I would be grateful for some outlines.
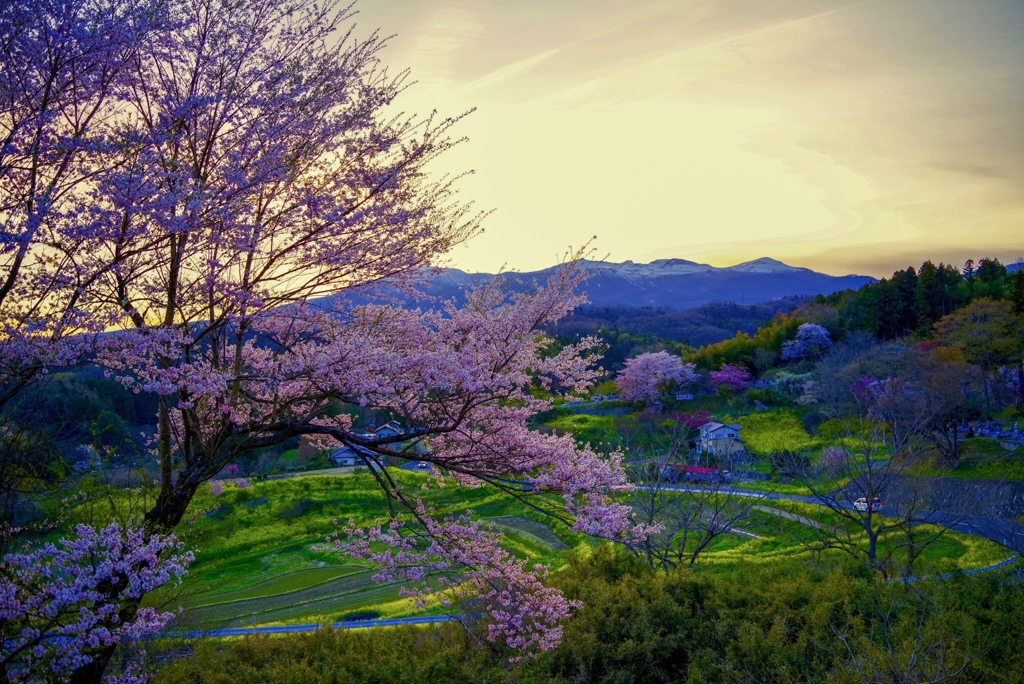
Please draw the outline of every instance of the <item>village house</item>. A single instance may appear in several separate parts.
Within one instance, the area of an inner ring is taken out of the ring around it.
[[[345,445],[330,454],[329,459],[336,467],[359,466],[365,466],[368,459],[372,468],[377,468],[385,462],[384,457],[376,453],[369,448],[356,445]],[[382,440],[396,437],[406,432],[397,421],[392,420],[378,427],[371,426],[366,429],[353,433],[356,437],[367,440]],[[411,429],[410,434],[417,434],[419,429]],[[394,447],[394,443],[382,445]]]
[[[697,452],[718,456],[731,457],[745,449],[739,436],[742,426],[738,424],[724,424],[712,421],[700,426],[696,446]]]
[[[392,420],[377,428],[370,428],[371,437],[379,439],[391,438],[401,434],[403,432],[402,428],[397,421]]]
[[[356,445],[345,445],[330,454],[329,459],[336,467],[340,467],[361,466],[365,465],[364,456],[375,464],[381,457],[376,454],[370,449]]]

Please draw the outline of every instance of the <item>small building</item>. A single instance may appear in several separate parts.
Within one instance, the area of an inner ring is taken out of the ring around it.
[[[403,433],[401,425],[396,421],[393,420],[377,428],[371,430],[373,438],[380,439],[395,437]]]
[[[383,462],[383,458],[368,448],[356,445],[347,445],[347,444],[331,453],[329,457],[330,461],[337,467],[365,466],[368,462],[372,468],[380,468],[379,464]]]
[[[660,469],[662,479],[671,482],[716,483],[728,480],[730,476],[728,471],[720,471],[716,468],[678,464],[662,465]]]
[[[696,445],[697,452],[720,456],[731,456],[745,449],[739,436],[742,426],[738,424],[724,424],[712,421],[704,424],[700,427]]]
[[[692,393],[684,392],[677,392],[675,395],[675,399],[678,401],[689,401],[694,399],[694,395]]]

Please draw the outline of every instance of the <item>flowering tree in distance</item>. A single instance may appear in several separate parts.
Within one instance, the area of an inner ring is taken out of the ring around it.
[[[724,387],[734,391],[741,391],[747,387],[751,379],[751,374],[742,364],[722,364],[719,371],[709,371],[709,379],[714,386],[719,388]]]
[[[795,340],[785,342],[782,347],[781,359],[785,361],[793,361],[807,358],[816,359],[829,350],[833,345],[829,331],[822,325],[811,323],[804,323],[799,326]]]
[[[441,478],[497,487],[567,520],[579,531],[612,537],[632,534],[627,508],[612,501],[611,493],[626,486],[620,462],[577,447],[570,437],[543,435],[527,429],[527,418],[549,405],[532,388],[584,391],[596,376],[583,355],[595,344],[588,339],[550,356],[540,328],[564,315],[581,300],[572,293],[582,277],[571,260],[533,293],[508,297],[493,287],[472,292],[462,309],[411,312],[385,304],[351,306],[345,294],[382,280],[406,282],[477,231],[482,216],[456,197],[453,178],[428,179],[424,166],[458,142],[449,135],[457,120],[385,115],[402,88],[404,75],[391,76],[377,60],[385,42],[375,34],[361,40],[339,30],[353,13],[335,0],[267,0],[256,4],[217,0],[168,0],[158,3],[157,20],[129,23],[147,28],[146,39],[127,39],[116,65],[116,106],[102,137],[74,160],[81,173],[56,215],[26,219],[25,225],[45,224],[48,230],[8,240],[5,255],[28,246],[12,280],[47,304],[4,333],[4,343],[17,344],[39,319],[65,338],[71,333],[118,327],[95,341],[93,358],[130,389],[159,397],[156,437],[159,494],[144,518],[146,535],[164,535],[178,524],[201,484],[247,453],[302,435],[325,446],[345,444],[388,457],[430,461]],[[431,541],[426,553],[403,533],[366,532],[405,551],[405,577],[413,580],[429,569],[454,568],[489,601],[494,640],[535,651],[557,643],[557,622],[573,607],[497,546],[498,537],[460,519],[437,520],[383,470],[373,471],[380,484]],[[400,434],[368,438],[338,406],[364,406],[393,415],[403,428]],[[95,641],[83,653],[91,663],[73,677],[84,682],[103,670],[114,645]],[[138,614],[138,599],[118,603],[124,620]],[[54,132],[62,147],[76,147],[74,135]],[[22,68],[11,58],[4,69]]]
[[[680,358],[664,351],[654,353],[644,353],[627,360],[616,378],[616,383],[624,398],[632,400],[654,399],[670,387],[693,385],[698,379],[694,364],[683,364]]]

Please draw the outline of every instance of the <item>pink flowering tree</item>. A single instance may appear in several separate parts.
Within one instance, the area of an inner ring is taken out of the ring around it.
[[[102,209],[93,202],[98,171],[120,164],[122,97],[131,84],[130,66],[144,43],[156,46],[168,20],[158,0],[66,2],[62,0],[7,0],[0,4],[0,225],[0,407],[46,368],[76,362],[88,349],[89,339],[76,333],[99,332],[115,321],[91,303],[92,286],[115,273],[121,255],[93,253],[101,247]]]
[[[385,303],[353,306],[348,295],[384,280],[404,286],[477,231],[483,215],[457,198],[454,178],[429,178],[425,166],[459,141],[451,136],[458,119],[395,117],[391,106],[404,87],[404,74],[392,75],[378,61],[385,42],[376,33],[358,40],[343,28],[353,13],[336,0],[269,0],[259,3],[165,0],[155,10],[96,28],[104,38],[122,24],[133,28],[114,56],[98,56],[95,69],[118,77],[93,98],[115,109],[87,146],[51,221],[29,207],[17,236],[4,245],[8,280],[41,303],[3,338],[10,344],[117,327],[90,347],[95,362],[133,391],[152,393],[159,399],[154,456],[159,464],[157,502],[144,516],[144,535],[157,540],[177,526],[201,484],[248,453],[301,435],[326,448],[347,445],[384,458],[426,460],[443,481],[498,488],[565,519],[581,532],[615,538],[635,534],[626,508],[611,497],[628,485],[619,460],[577,447],[571,438],[531,432],[527,419],[550,405],[533,390],[585,391],[596,377],[585,356],[596,344],[586,339],[551,356],[541,330],[576,306],[580,273],[572,259],[533,292],[508,296],[493,286],[471,293],[462,309],[411,312]],[[558,621],[573,607],[539,584],[544,571],[523,566],[499,549],[497,535],[461,519],[437,519],[381,469],[372,471],[391,501],[405,504],[420,532],[431,540],[423,557],[404,556],[403,566],[462,568],[461,583],[486,596],[497,641],[534,652],[557,643]],[[367,437],[338,406],[364,406],[396,417],[399,433]],[[114,644],[90,641],[92,659],[82,681],[103,670]],[[85,134],[57,127],[44,138],[75,151]],[[65,6],[15,1],[28,22],[35,6],[44,18]],[[126,597],[117,610],[124,622],[143,614],[138,597]],[[29,80],[32,70],[8,54],[4,73]],[[408,554],[400,535],[366,532]],[[120,565],[110,583],[127,584],[133,568]],[[45,335],[15,335],[40,320]],[[375,557],[387,578],[389,555]]]
[[[709,378],[713,386],[717,388],[725,388],[731,391],[741,391],[747,388],[751,379],[751,375],[744,365],[738,364],[722,364],[719,370],[709,372]]]
[[[817,359],[831,349],[833,344],[829,331],[822,325],[811,323],[804,323],[799,326],[794,340],[783,343],[781,357],[782,361],[796,361],[804,359]]]
[[[654,399],[672,388],[694,385],[699,379],[695,369],[695,363],[683,364],[680,358],[665,351],[654,353],[644,353],[627,360],[616,378],[616,383],[623,397],[630,400],[647,400]]]
[[[183,552],[174,536],[148,534],[142,529],[113,523],[100,530],[80,524],[73,535],[23,554],[7,554],[0,562],[0,671],[7,681],[66,681],[74,672],[88,673],[93,666],[95,652],[160,631],[174,614],[138,607],[138,601],[147,593],[183,575],[193,558],[190,552]]]

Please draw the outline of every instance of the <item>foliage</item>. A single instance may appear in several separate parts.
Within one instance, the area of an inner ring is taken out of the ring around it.
[[[962,269],[941,262],[937,267],[930,261],[925,261],[917,271],[912,267],[896,272],[889,278],[883,278],[879,283],[866,285],[856,292],[841,292],[825,297],[820,295],[816,301],[836,307],[841,321],[840,326],[845,333],[860,330],[869,332],[878,339],[888,340],[913,335],[928,335],[935,322],[977,299],[1000,299],[1012,294],[1012,279],[1008,277],[1007,270],[997,259],[983,258],[976,264],[969,259]]]
[[[1024,323],[1013,311],[1011,302],[980,299],[954,313],[944,317],[936,324],[936,336],[945,344],[961,352],[967,360],[989,370],[1002,365],[1017,365],[1024,351]]]
[[[873,582],[849,568],[800,567],[799,571],[743,564],[727,575],[653,572],[638,560],[602,547],[587,559],[575,561],[556,578],[565,595],[585,605],[567,625],[560,648],[538,658],[508,666],[501,650],[481,645],[458,624],[422,629],[326,631],[277,639],[258,637],[221,643],[199,642],[192,657],[176,661],[157,676],[161,684],[245,681],[282,682],[328,680],[359,682],[415,681],[479,683],[685,681],[715,682],[754,681],[935,681],[943,678],[1002,683],[1018,681],[1024,672],[1018,653],[1024,627],[1016,616],[1024,607],[1024,592],[1016,579],[963,578],[943,583],[927,582],[912,586]]]
[[[242,681],[273,683],[334,681],[356,684],[385,684],[393,682],[419,682],[429,684],[502,682],[502,670],[486,650],[471,648],[460,625],[441,627],[426,635],[421,628],[410,627],[384,630],[319,630],[313,633],[282,638],[266,637],[249,637],[224,643],[204,639],[195,644],[191,657],[177,661],[158,675],[156,681],[162,684],[231,684]]]
[[[996,480],[1024,481],[1024,448],[1018,447],[1012,451],[1006,449],[996,440],[978,437],[964,440],[961,449],[961,457],[955,468],[939,468],[935,469],[923,468],[914,471],[926,476],[941,474],[948,477],[961,478],[980,478]]]
[[[781,361],[792,361],[818,358],[826,352],[832,345],[831,335],[825,327],[812,323],[804,323],[799,326],[795,340],[784,343],[781,354]]]
[[[781,353],[784,342],[794,334],[803,320],[786,314],[778,314],[769,321],[762,325],[751,335],[741,331],[736,334],[734,338],[702,347],[685,359],[694,362],[698,367],[709,370],[718,368],[723,364],[742,364],[748,367],[765,369]]]
[[[5,2],[0,23],[2,121],[8,134],[0,176],[6,230],[0,257],[0,313],[3,317],[0,405],[45,371],[87,358],[132,392],[155,397],[159,494],[144,518],[146,534],[160,535],[179,525],[203,482],[247,455],[305,436],[323,448],[347,445],[380,458],[429,460],[439,481],[548,492],[547,511],[568,517],[577,529],[613,537],[629,533],[628,509],[610,496],[626,482],[616,454],[606,459],[569,438],[529,430],[528,418],[551,405],[551,392],[585,392],[597,375],[585,355],[598,344],[589,338],[553,351],[541,331],[578,304],[576,256],[532,292],[508,297],[495,286],[470,293],[463,309],[409,311],[383,303],[352,305],[347,295],[385,279],[401,288],[453,247],[477,232],[483,215],[456,197],[456,178],[429,179],[425,165],[455,146],[454,119],[389,114],[406,76],[391,76],[378,59],[386,40],[376,33],[358,41],[344,27],[354,14],[342,1],[274,0],[255,4],[220,0],[66,3]],[[461,563],[469,540],[494,546],[474,559],[507,567],[495,535],[479,538],[452,517],[435,519],[384,470],[377,481],[391,499],[418,513],[420,525]],[[399,435],[367,436],[347,408],[362,407],[399,418]],[[533,634],[521,644],[549,648],[558,632],[552,614],[537,616],[550,636]],[[519,584],[552,596],[524,567]],[[95,669],[101,670],[114,649],[105,643]]]
[[[751,374],[744,366],[736,364],[723,364],[719,370],[709,372],[709,378],[713,386],[720,388],[724,388],[733,391],[741,391],[747,387],[751,379]]]
[[[644,307],[582,306],[547,330],[554,336],[567,340],[575,340],[588,336],[600,337],[607,346],[604,355],[606,369],[619,370],[625,359],[642,353],[663,350],[675,353],[692,353],[695,347],[717,343],[731,338],[739,331],[753,336],[759,328],[778,314],[783,314],[808,298],[802,297],[788,297],[750,305],[743,305],[732,302],[709,303],[690,310],[672,311]]]

